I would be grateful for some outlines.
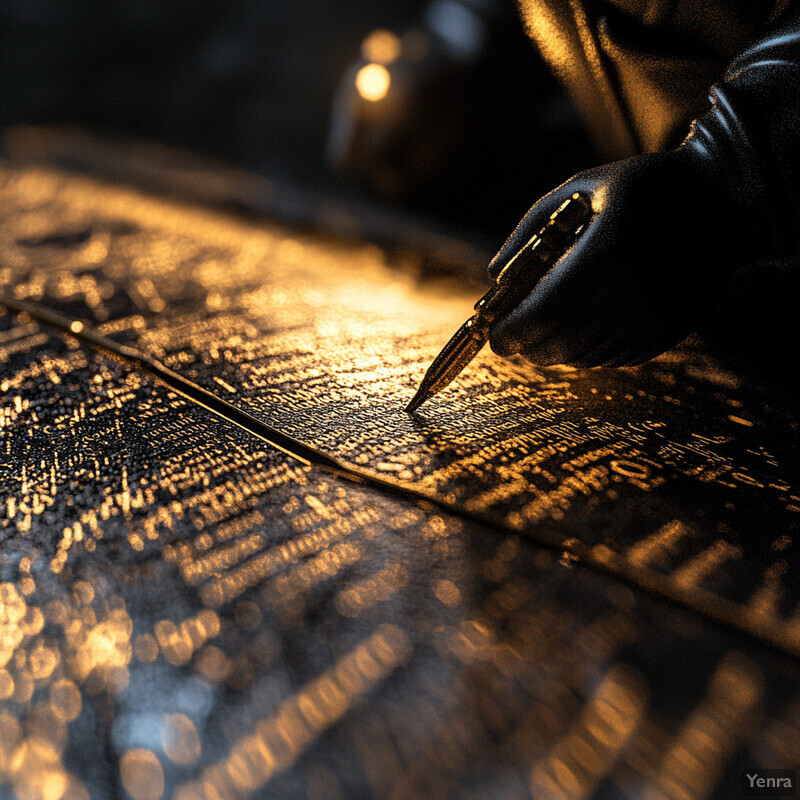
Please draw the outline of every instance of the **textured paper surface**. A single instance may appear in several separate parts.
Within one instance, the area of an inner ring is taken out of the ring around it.
[[[790,416],[697,353],[672,354],[636,371],[541,370],[484,352],[454,385],[410,417],[402,411],[432,356],[467,315],[475,297],[454,285],[420,288],[371,246],[324,239],[46,170],[4,168],[0,277],[4,292],[58,309],[145,353],[279,428],[347,461],[486,517],[484,526],[320,474],[215,419],[138,372],[21,318],[0,317],[0,380],[3,398],[0,509],[4,603],[0,689],[9,734],[0,768],[19,796],[104,797],[119,785],[135,797],[600,797],[647,790],[662,797],[678,779],[701,797],[737,784],[739,763],[779,768],[800,736],[796,668],[786,655],[800,648],[795,534],[800,506],[797,490],[797,429]],[[711,725],[714,746],[687,770],[685,758]],[[653,592],[674,598],[674,606],[648,597]]]

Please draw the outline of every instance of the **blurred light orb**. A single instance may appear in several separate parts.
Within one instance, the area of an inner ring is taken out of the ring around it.
[[[387,69],[379,63],[370,63],[359,70],[356,76],[355,83],[357,89],[362,98],[375,102],[381,100],[387,95],[391,82],[391,77]]]
[[[171,714],[164,717],[161,732],[163,749],[168,758],[176,764],[183,766],[189,766],[197,762],[201,754],[201,747],[199,735],[195,726],[189,718],[182,714]]]
[[[144,749],[133,749],[124,753],[120,760],[120,772],[123,785],[128,794],[135,800],[160,800],[164,791],[164,776],[162,767],[157,757],[151,751]]]
[[[400,38],[390,31],[378,29],[369,34],[364,40],[361,47],[361,52],[364,59],[373,62],[386,65],[393,63],[399,58],[402,48]]]

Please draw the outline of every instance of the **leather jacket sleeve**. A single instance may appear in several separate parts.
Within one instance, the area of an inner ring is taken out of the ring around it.
[[[519,306],[494,324],[491,333],[492,348],[503,356],[518,352],[536,364],[619,365],[643,362],[675,344],[700,323],[734,270],[774,260],[797,260],[800,228],[800,197],[798,187],[800,148],[800,12],[793,6],[771,32],[736,58],[710,93],[711,107],[693,122],[684,141],[675,149],[635,156],[581,172],[538,202],[528,213],[488,268],[492,277],[565,199],[579,191],[591,199],[594,215],[575,245],[561,258]]]
[[[693,122],[685,144],[704,156],[725,186],[726,192],[742,217],[750,223],[756,235],[753,242],[756,249],[747,260],[756,261],[797,257],[800,240],[800,52],[800,9],[796,6],[763,38],[749,47],[732,62],[721,81],[712,87],[710,94],[711,108]]]

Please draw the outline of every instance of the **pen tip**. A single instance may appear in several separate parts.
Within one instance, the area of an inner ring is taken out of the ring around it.
[[[413,412],[418,409],[420,405],[424,402],[424,398],[421,398],[418,394],[414,396],[404,410],[408,413]]]

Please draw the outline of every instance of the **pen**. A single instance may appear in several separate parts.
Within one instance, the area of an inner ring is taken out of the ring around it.
[[[412,413],[428,399],[451,383],[480,351],[488,339],[491,326],[496,319],[511,310],[526,296],[553,265],[574,242],[593,212],[589,199],[580,193],[575,193],[553,213],[545,226],[533,236],[510,258],[496,278],[494,285],[475,303],[475,313],[448,342],[429,367],[416,393],[405,410]]]

